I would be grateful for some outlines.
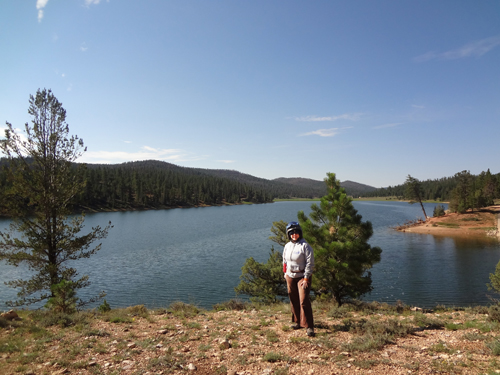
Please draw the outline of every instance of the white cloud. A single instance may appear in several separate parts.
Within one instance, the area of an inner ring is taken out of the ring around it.
[[[340,129],[338,128],[331,128],[329,129],[318,129],[318,130],[302,134],[301,135],[301,136],[318,135],[322,137],[330,137],[334,136],[338,134]]]
[[[85,5],[88,6],[95,4],[96,5],[100,3],[100,0],[85,0]]]
[[[337,116],[329,116],[321,117],[314,115],[305,116],[301,117],[295,117],[296,122],[297,121],[310,122],[333,121],[342,120],[347,120],[354,121],[359,120],[359,119],[361,115],[360,113],[354,113],[352,114],[344,114]]]
[[[88,46],[87,48],[85,41],[84,43],[82,43],[80,47],[80,51],[85,52],[88,50]]]
[[[374,126],[373,129],[377,129],[390,128],[398,126],[404,124],[402,123],[387,123],[382,125]]]
[[[217,162],[225,163],[230,164],[228,163],[233,163],[236,161],[232,160],[217,160]]]
[[[38,23],[39,21],[40,23],[44,16],[44,13],[43,8],[47,5],[48,1],[49,0],[37,0],[36,4],[36,8],[38,11]]]
[[[423,109],[426,107],[422,105],[417,105],[413,104],[412,107],[415,108],[419,109]]]
[[[464,58],[474,56],[479,57],[485,54],[496,47],[500,45],[500,36],[495,36],[480,40],[469,43],[457,49],[439,53],[431,51],[419,56],[415,57],[414,60],[416,62],[424,62],[435,59],[440,60],[448,60]]]

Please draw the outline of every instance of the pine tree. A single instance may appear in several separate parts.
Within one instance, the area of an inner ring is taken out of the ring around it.
[[[239,285],[235,289],[236,294],[245,294],[249,296],[252,301],[268,303],[276,302],[289,295],[288,294],[286,283],[283,272],[281,252],[277,251],[272,246],[268,261],[264,263],[257,262],[253,257],[246,259],[242,268],[242,272]],[[286,238],[286,223],[283,221],[274,222],[270,231],[276,235],[268,237],[273,241],[277,243],[281,246],[284,246],[288,240]]]
[[[5,138],[0,144],[0,148],[7,158],[5,172],[11,184],[2,203],[6,203],[6,210],[13,220],[9,230],[0,233],[0,258],[13,266],[26,265],[33,273],[30,279],[8,281],[7,285],[19,289],[17,301],[9,301],[7,305],[14,306],[26,305],[50,299],[53,307],[55,302],[66,298],[62,303],[73,304],[74,291],[89,285],[88,276],[79,277],[76,269],[69,266],[69,262],[90,257],[100,249],[100,244],[91,248],[92,243],[106,237],[110,224],[104,228],[97,226],[84,235],[79,235],[84,223],[84,215],[69,218],[73,200],[84,191],[84,182],[81,177],[81,167],[77,168],[73,162],[85,151],[83,141],[76,136],[69,136],[69,128],[65,121],[66,111],[50,90],[38,90],[35,97],[30,96],[30,104],[28,112],[32,119],[31,125],[26,122],[24,135],[16,133],[12,125],[8,122]],[[63,290],[55,285],[64,285]]]
[[[357,298],[373,289],[370,270],[374,263],[379,262],[382,250],[378,247],[372,247],[367,243],[373,232],[371,222],[363,222],[361,217],[353,206],[351,198],[346,193],[333,173],[328,173],[325,182],[327,186],[327,194],[322,198],[319,205],[315,204],[311,206],[312,211],[309,218],[301,210],[298,214],[299,222],[303,230],[304,237],[314,250],[315,262],[315,268],[313,274],[313,289],[317,295],[325,295],[333,298],[340,306],[347,298]]]
[[[424,215],[424,221],[427,217],[424,207],[422,203],[422,198],[423,194],[421,182],[417,179],[409,175],[408,175],[406,180],[405,187],[405,193],[406,197],[410,199],[410,204],[418,202],[420,205]]]

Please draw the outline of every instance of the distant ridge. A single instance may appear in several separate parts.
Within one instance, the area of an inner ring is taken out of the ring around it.
[[[375,187],[355,182],[347,180],[345,181],[340,183],[341,186],[345,188],[349,195],[354,196],[352,197],[357,197],[365,193],[371,192],[377,190]]]
[[[321,181],[298,177],[294,178],[285,178],[281,177],[273,180],[273,181],[277,181],[294,185],[309,189],[313,191],[317,192],[318,196],[320,197],[326,194],[326,187],[324,181]],[[364,193],[370,192],[376,190],[376,188],[371,186],[347,180],[339,184],[346,189],[347,194],[356,197]]]
[[[146,160],[144,161],[127,162],[119,164],[87,164],[88,168],[126,168],[144,168],[171,171],[186,175],[205,176],[211,176],[236,181],[254,188],[264,190],[270,193],[274,198],[320,198],[326,194],[326,187],[324,181],[298,177],[294,178],[278,178],[270,180],[257,177],[234,170],[222,169],[210,169],[183,167],[167,162],[155,160]],[[340,182],[350,196],[358,196],[363,192],[370,192],[377,189],[370,186],[350,181]]]

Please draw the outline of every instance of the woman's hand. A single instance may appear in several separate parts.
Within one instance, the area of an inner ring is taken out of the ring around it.
[[[307,278],[303,278],[301,282],[301,286],[303,289],[307,289],[309,285],[309,280]]]

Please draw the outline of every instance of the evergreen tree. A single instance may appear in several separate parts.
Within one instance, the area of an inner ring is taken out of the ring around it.
[[[469,171],[465,170],[454,175],[457,180],[457,184],[455,188],[452,192],[452,197],[449,206],[451,211],[460,213],[464,213],[470,208],[474,208],[473,199],[474,199],[473,178]]]
[[[51,298],[51,308],[56,304],[63,304],[64,309],[73,304],[74,291],[89,285],[88,276],[79,277],[76,269],[69,266],[69,262],[89,257],[99,250],[100,244],[92,248],[92,243],[106,237],[110,225],[104,228],[96,227],[84,235],[78,235],[83,228],[84,216],[69,218],[72,201],[84,191],[84,182],[81,178],[81,168],[75,168],[73,162],[85,151],[83,141],[76,136],[69,136],[69,128],[65,121],[66,112],[50,90],[38,90],[35,97],[30,96],[28,113],[32,118],[32,124],[25,123],[25,135],[17,134],[8,122],[5,137],[0,146],[7,159],[4,170],[11,184],[2,201],[13,221],[8,231],[0,232],[0,259],[14,266],[25,264],[33,273],[30,279],[8,281],[7,285],[19,289],[17,301],[9,301],[7,305],[14,306],[27,305]]]
[[[327,186],[327,195],[323,196],[319,205],[315,204],[311,206],[312,211],[309,219],[301,210],[298,214],[299,222],[303,230],[304,237],[314,250],[315,262],[315,267],[312,280],[315,293],[333,297],[339,306],[348,298],[357,298],[373,289],[370,270],[374,263],[379,262],[382,250],[378,247],[372,247],[367,243],[373,232],[371,222],[362,222],[362,218],[352,204],[352,198],[348,197],[333,173],[328,173],[325,182]]]
[[[491,282],[487,284],[488,289],[496,291],[498,293],[500,293],[500,262],[498,262],[495,269],[495,273],[490,273],[489,277]]]
[[[422,203],[422,197],[423,195],[421,182],[417,179],[409,175],[408,175],[406,180],[405,187],[405,194],[408,199],[410,199],[410,205],[417,202],[421,204],[420,205],[424,215],[424,221],[427,217],[424,207]]]
[[[266,263],[257,262],[254,258],[247,258],[243,266],[239,285],[235,288],[236,294],[245,294],[249,296],[252,301],[268,303],[276,302],[282,300],[288,296],[287,287],[283,272],[282,261],[282,253],[276,250],[272,246],[269,258]],[[288,241],[286,238],[286,223],[283,221],[274,222],[271,231],[276,235],[268,237],[273,241],[283,247]]]

